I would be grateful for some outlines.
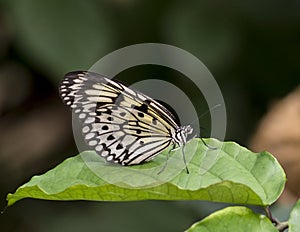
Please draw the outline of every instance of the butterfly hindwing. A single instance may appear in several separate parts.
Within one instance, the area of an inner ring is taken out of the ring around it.
[[[65,104],[71,107],[78,116],[82,124],[82,131],[86,144],[107,160],[126,165],[138,164],[151,159],[171,144],[173,135],[178,127],[179,127],[173,115],[163,106],[151,98],[141,93],[130,89],[120,82],[109,79],[96,73],[81,71],[67,73],[60,87],[60,94]]]

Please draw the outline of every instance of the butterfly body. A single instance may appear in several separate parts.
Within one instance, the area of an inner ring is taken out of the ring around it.
[[[187,141],[187,136],[192,133],[192,126],[181,126],[172,113],[166,108],[158,102],[142,93],[133,90],[117,80],[113,80],[96,73],[85,71],[76,71],[66,74],[59,88],[61,98],[65,104],[73,109],[73,112],[77,114],[82,124],[82,131],[86,144],[97,152],[101,156],[110,162],[118,163],[122,165],[131,165],[143,163],[152,159],[171,144],[180,146],[184,146]]]

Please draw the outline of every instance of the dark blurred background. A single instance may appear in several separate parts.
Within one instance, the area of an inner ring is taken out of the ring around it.
[[[15,191],[18,186],[28,181],[32,175],[41,174],[54,167],[66,158],[78,154],[72,137],[71,112],[61,102],[58,95],[58,85],[64,74],[73,70],[86,70],[103,56],[119,48],[138,43],[152,42],[170,44],[186,50],[199,58],[209,69],[216,79],[224,95],[228,116],[226,140],[233,140],[247,147],[259,123],[273,103],[287,95],[300,84],[300,1],[234,1],[203,1],[191,0],[187,1],[87,0],[43,0],[1,0],[0,5],[0,175],[1,204],[4,208],[6,194]],[[123,203],[75,202],[52,202],[26,199],[9,208],[0,218],[2,231],[29,231],[33,232],[72,231],[182,231],[215,208],[223,206],[219,204],[207,204],[203,202],[167,202],[155,201]],[[140,67],[124,72],[121,76],[128,84],[154,75],[167,80],[174,77],[176,73],[157,67]]]

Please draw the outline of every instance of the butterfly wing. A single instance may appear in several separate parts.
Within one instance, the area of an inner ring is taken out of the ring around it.
[[[76,71],[67,73],[60,86],[60,95],[64,103],[72,108],[82,122],[82,131],[87,144],[108,161],[112,161],[124,165],[138,164],[150,160],[172,143],[172,138],[179,126],[174,116],[163,106],[153,99],[139,92],[130,89],[119,81],[112,80],[96,73],[83,71]]]

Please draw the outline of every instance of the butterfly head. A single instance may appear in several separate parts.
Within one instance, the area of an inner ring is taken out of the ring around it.
[[[180,146],[185,145],[187,141],[187,136],[193,132],[193,128],[189,125],[185,126],[182,126],[178,128],[174,137],[173,136],[173,141],[179,145]]]
[[[193,128],[189,125],[185,126],[184,127],[183,125],[182,130],[185,134],[187,138],[188,133],[189,134],[192,134],[193,130]]]

